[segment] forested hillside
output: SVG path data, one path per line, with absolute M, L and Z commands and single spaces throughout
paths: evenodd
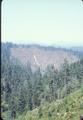
M 12 119 L 27 120 L 64 120 L 64 118 L 68 120 L 76 120 L 75 118 L 79 116 L 83 111 L 83 107 L 79 107 L 79 105 L 82 106 L 83 92 L 83 90 L 81 90 L 81 94 L 78 90 L 83 87 L 83 59 L 79 57 L 77 57 L 76 61 L 69 63 L 67 59 L 64 59 L 63 65 L 62 63 L 59 69 L 55 68 L 54 64 L 48 64 L 43 74 L 39 66 L 36 71 L 33 72 L 31 68 L 31 64 L 28 64 L 25 66 L 17 59 L 13 57 L 11 60 L 11 49 L 9 48 L 15 48 L 16 46 L 17 45 L 7 44 L 2 44 L 1 63 L 1 106 L 2 118 L 5 120 L 14 120 Z M 79 110 L 78 114 L 71 113 L 75 115 L 72 119 L 63 117 L 60 117 L 66 112 L 71 110 L 75 112 L 73 108 L 70 106 L 73 106 L 73 102 L 75 102 L 75 109 L 77 109 L 77 113 Z M 65 101 L 66 97 L 72 102 L 67 101 L 69 102 L 68 103 Z M 61 104 L 61 106 L 59 106 L 59 105 L 59 100 Z M 36 114 L 36 110 L 40 112 Z M 60 113 L 57 118 L 57 113 Z M 75 99 L 73 98 L 75 93 Z M 48 110 L 52 108 L 52 111 Z M 57 104 L 58 105 L 53 105 L 53 104 Z M 72 93 L 75 92 L 74 94 Z
M 61 100 L 57 100 L 56 103 L 54 100 L 53 102 L 49 104 L 50 103 L 44 103 L 46 104 L 42 105 L 39 107 L 31 111 L 25 112 L 16 119 L 17 120 L 80 120 L 80 115 L 83 115 L 83 88 L 80 88 L 82 89 L 76 91 L 76 92 L 73 93 Z

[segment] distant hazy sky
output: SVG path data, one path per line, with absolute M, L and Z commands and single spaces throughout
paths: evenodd
M 83 2 L 80 0 L 3 0 L 2 5 L 2 41 L 6 42 L 7 41 L 17 43 L 31 43 L 44 44 L 51 45 L 55 44 L 62 45 L 66 44 L 67 45 L 83 45 Z

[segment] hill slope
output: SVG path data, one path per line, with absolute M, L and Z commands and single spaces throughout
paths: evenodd
M 68 60 L 69 63 L 76 62 L 78 59 L 78 57 L 71 52 L 67 50 L 58 48 L 52 48 L 48 47 L 48 48 L 41 46 L 43 47 L 32 45 L 28 47 L 23 47 L 19 46 L 14 48 L 11 48 L 11 56 L 17 59 L 24 65 L 31 64 L 31 66 L 32 70 L 33 70 L 39 67 L 44 70 L 47 66 L 47 65 L 52 64 L 53 64 L 55 68 L 59 68 L 61 64 L 65 63 L 64 62 L 64 59 Z
M 55 101 L 57 102 L 52 102 L 51 104 L 47 104 L 49 103 L 40 106 L 40 107 L 28 112 L 23 114 L 24 115 L 17 117 L 19 118 L 15 120 L 79 120 L 81 114 L 82 116 L 83 114 L 83 87 L 82 89 L 75 92 L 71 94 L 67 97 L 60 101 L 60 100 Z

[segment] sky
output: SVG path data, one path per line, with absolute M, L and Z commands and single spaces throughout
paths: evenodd
M 2 13 L 1 11 L 1 38 L 2 42 L 7 42 L 30 44 L 34 44 L 53 45 L 68 45 L 73 46 L 71 45 L 82 46 L 83 44 L 83 4 L 82 0 L 3 0 L 2 2 L 1 9 Z

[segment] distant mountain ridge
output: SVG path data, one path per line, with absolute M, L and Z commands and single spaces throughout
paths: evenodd
M 71 63 L 75 62 L 79 60 L 79 52 L 77 52 L 77 51 L 70 48 L 70 49 L 58 47 L 48 46 L 44 46 L 35 44 L 29 45 L 20 44 L 18 45 L 19 44 L 6 43 L 2 43 L 2 48 L 5 47 L 7 47 L 7 49 L 10 49 L 10 58 L 11 60 L 15 59 L 19 61 L 20 62 L 25 66 L 27 65 L 31 65 L 31 67 L 33 71 L 39 67 L 40 67 L 41 70 L 47 69 L 45 68 L 49 65 L 54 65 L 55 69 L 57 69 L 63 64 L 65 59 L 70 63 Z M 83 54 L 82 50 L 81 53 Z
M 82 47 L 76 46 L 78 47 L 72 47 L 70 48 L 74 51 L 79 51 L 83 52 L 83 47 Z

